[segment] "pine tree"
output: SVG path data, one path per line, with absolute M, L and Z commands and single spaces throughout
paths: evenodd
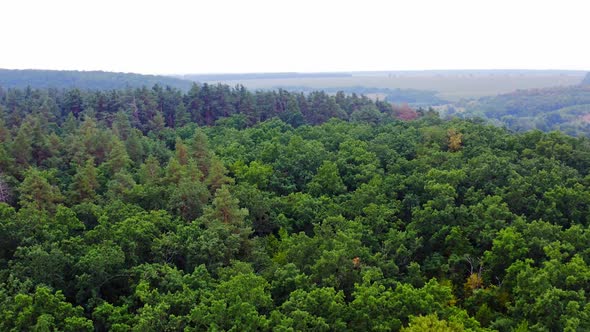
M 250 249 L 249 237 L 253 231 L 251 227 L 246 224 L 245 218 L 248 214 L 248 209 L 240 208 L 238 199 L 233 198 L 229 190 L 228 186 L 224 186 L 215 192 L 215 197 L 211 205 L 205 209 L 202 219 L 209 232 L 211 232 L 224 244 L 220 249 L 224 254 L 224 263 L 227 264 L 233 259 L 240 255 L 246 255 Z
M 177 128 L 181 127 L 191 122 L 190 114 L 187 110 L 186 105 L 182 102 L 176 107 L 174 115 L 174 127 Z
M 139 178 L 139 182 L 143 184 L 159 184 L 162 180 L 162 169 L 159 162 L 157 158 L 150 154 L 147 158 L 144 164 L 141 165 L 138 174 Z
M 74 201 L 78 203 L 88 201 L 93 201 L 96 196 L 96 190 L 100 187 L 97 178 L 97 171 L 94 165 L 94 158 L 89 158 L 82 167 L 78 167 L 77 173 L 75 175 L 72 183 L 70 187 L 70 195 Z
M 128 138 L 132 129 L 128 114 L 124 111 L 120 111 L 115 114 L 115 119 L 112 124 L 112 129 L 115 135 L 124 141 Z
M 40 107 L 36 110 L 35 114 L 39 119 L 43 128 L 47 128 L 49 124 L 49 123 L 53 123 L 55 122 L 55 118 L 54 114 L 50 108 L 49 103 L 50 103 L 50 99 L 46 97 Z
M 183 168 L 181 164 L 179 162 L 177 158 L 170 158 L 170 159 L 166 167 L 165 174 L 165 182 L 168 184 L 178 184 L 180 181 L 182 177 L 183 173 Z
M 106 157 L 106 152 L 109 151 L 110 139 L 110 133 L 98 129 L 97 124 L 95 119 L 91 117 L 85 117 L 78 131 L 76 140 L 81 138 L 85 148 L 85 153 L 76 157 L 77 162 L 81 164 L 86 160 L 88 155 L 93 156 L 98 164 L 102 163 Z
M 51 168 L 58 168 L 63 164 L 62 151 L 63 147 L 63 143 L 60 137 L 56 133 L 52 132 L 47 136 L 46 143 L 47 144 L 46 149 L 48 156 L 46 160 L 45 159 L 42 165 Z
M 205 182 L 209 188 L 210 192 L 214 193 L 220 188 L 224 185 L 229 184 L 233 184 L 234 180 L 227 176 L 227 170 L 224 166 L 221 160 L 214 156 L 210 159 L 211 166 L 210 164 L 209 172 L 205 180 Z
M 207 189 L 201 182 L 184 178 L 176 185 L 172 186 L 169 204 L 168 205 L 170 209 L 186 221 L 191 221 L 196 219 L 202 214 L 203 208 L 207 203 L 209 196 Z
M 197 162 L 199 168 L 204 176 L 207 176 L 209 172 L 209 168 L 211 165 L 208 136 L 200 129 L 197 129 L 195 134 L 191 143 L 191 155 L 193 159 Z
M 1 116 L 0 117 L 0 143 L 8 142 L 10 139 L 10 131 L 6 128 L 5 123 Z
M 32 154 L 33 161 L 37 166 L 41 165 L 43 161 L 51 156 L 49 149 L 49 145 L 47 141 L 47 136 L 45 131 L 38 117 L 28 117 L 26 121 L 31 124 Z
M 23 167 L 30 165 L 32 158 L 32 154 L 33 150 L 32 145 L 32 129 L 29 122 L 25 121 L 20 127 L 12 145 L 13 156 L 17 164 Z
M 64 136 L 69 134 L 73 134 L 77 131 L 79 124 L 77 119 L 76 119 L 72 113 L 69 113 L 66 119 L 61 128 L 61 132 L 62 132 Z
M 131 190 L 132 190 L 136 183 L 131 174 L 125 170 L 120 170 L 122 171 L 117 172 L 107 184 L 107 197 L 112 200 L 118 199 L 122 199 L 122 196 Z
M 224 185 L 215 192 L 215 196 L 212 203 L 212 206 L 208 208 L 204 215 L 205 220 L 217 220 L 224 224 L 232 226 L 232 227 L 241 228 L 245 227 L 244 219 L 248 214 L 248 209 L 239 208 L 239 199 L 233 198 L 229 190 L 229 187 Z
M 175 146 L 176 154 L 176 158 L 180 165 L 184 165 L 182 166 L 188 165 L 189 159 L 189 155 L 186 147 L 182 140 L 178 137 L 176 140 Z
M 19 195 L 19 205 L 22 207 L 30 207 L 36 210 L 40 210 L 52 212 L 55 211 L 56 205 L 64 199 L 57 186 L 50 184 L 51 183 L 47 180 L 52 177 L 51 173 L 44 171 L 40 171 L 34 168 L 29 168 L 24 174 L 24 179 L 18 189 Z
M 160 135 L 166 126 L 165 119 L 162 113 L 158 111 L 155 115 L 150 121 L 149 126 L 150 131 L 154 133 L 155 133 L 156 137 L 160 137 Z
M 145 153 L 144 144 L 142 143 L 143 139 L 143 134 L 138 129 L 132 128 L 125 142 L 125 144 L 128 154 L 132 161 L 136 164 L 142 164 Z
M 119 172 L 128 168 L 131 164 L 131 160 L 123 143 L 118 139 L 114 137 L 112 147 L 109 153 L 108 153 L 106 165 L 111 175 L 113 175 Z
M 1 170 L 6 173 L 12 174 L 16 167 L 15 166 L 14 159 L 6 149 L 4 144 L 0 143 L 0 170 Z

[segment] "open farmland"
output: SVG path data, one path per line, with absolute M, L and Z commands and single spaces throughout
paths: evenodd
M 193 80 L 210 83 L 223 83 L 231 85 L 241 84 L 251 89 L 270 89 L 282 87 L 307 87 L 317 89 L 358 87 L 377 88 L 431 90 L 438 91 L 438 97 L 451 101 L 456 101 L 466 98 L 476 98 L 495 95 L 521 89 L 526 89 L 573 85 L 580 83 L 586 72 L 576 71 L 414 71 L 408 72 L 364 72 L 352 73 L 347 76 L 341 76 L 319 77 L 315 75 L 311 77 L 301 76 L 274 78 L 264 78 L 260 75 L 253 79 L 235 79 L 229 76 L 226 80 L 222 74 L 217 77 L 208 76 L 206 80 L 200 80 L 198 75 L 184 76 Z

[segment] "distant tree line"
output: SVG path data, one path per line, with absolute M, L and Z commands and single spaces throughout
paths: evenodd
M 99 90 L 122 89 L 130 87 L 135 88 L 146 86 L 152 86 L 156 84 L 166 85 L 186 91 L 191 87 L 192 83 L 191 81 L 165 76 L 147 75 L 128 73 L 121 73 L 98 71 L 68 71 L 46 70 L 18 70 L 0 69 L 0 87 L 7 88 L 27 88 L 25 87 L 40 88 L 69 89 L 74 88 Z
M 146 134 L 152 130 L 160 130 L 165 127 L 178 128 L 190 123 L 195 123 L 202 126 L 210 126 L 223 119 L 237 127 L 242 128 L 276 117 L 295 127 L 305 124 L 320 124 L 331 118 L 355 121 L 379 122 L 382 118 L 395 116 L 394 111 L 390 104 L 384 101 L 374 101 L 366 97 L 354 94 L 350 95 L 340 92 L 332 95 L 319 90 L 306 94 L 289 92 L 285 90 L 252 92 L 241 86 L 232 87 L 220 84 L 211 85 L 206 84 L 194 84 L 187 92 L 167 86 L 156 85 L 151 88 L 131 88 L 108 91 L 72 89 L 65 90 L 51 89 L 0 89 L 0 110 L 4 115 L 9 126 L 18 126 L 29 114 L 40 114 L 47 122 L 59 125 L 65 122 L 70 115 L 79 120 L 85 114 L 110 127 L 119 114 L 125 114 L 130 120 L 133 126 Z
M 217 81 L 240 80 L 249 80 L 272 79 L 285 79 L 308 78 L 323 78 L 346 77 L 351 77 L 352 73 L 340 73 L 336 72 L 330 73 L 308 73 L 286 72 L 281 73 L 254 73 L 232 74 L 192 74 L 178 75 L 178 77 L 197 82 Z
M 560 130 L 574 136 L 581 135 L 590 135 L 590 85 L 576 85 L 578 86 L 556 87 L 539 89 L 519 90 L 514 92 L 491 97 L 485 97 L 478 100 L 458 104 L 460 109 L 466 109 L 462 112 L 450 113 L 450 115 L 464 117 L 480 117 L 489 119 L 496 123 L 518 131 L 524 131 L 534 129 L 538 129 L 543 131 Z
M 320 89 L 330 94 L 331 93 L 343 92 L 347 94 L 356 94 L 360 95 L 373 94 L 379 94 L 385 96 L 380 99 L 396 104 L 407 103 L 417 107 L 425 107 L 448 103 L 449 102 L 437 96 L 438 92 L 428 90 L 406 89 L 400 89 L 378 88 L 359 86 L 354 86 L 352 87 L 337 87 L 339 88 L 327 87 Z M 281 86 L 274 89 L 283 89 L 294 92 L 303 92 L 308 93 L 318 90 L 310 87 L 300 86 Z

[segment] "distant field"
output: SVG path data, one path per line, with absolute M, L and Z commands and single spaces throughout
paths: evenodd
M 231 85 L 241 84 L 252 89 L 267 89 L 292 86 L 300 86 L 318 89 L 327 88 L 342 88 L 358 86 L 378 88 L 431 90 L 438 91 L 438 97 L 451 101 L 457 101 L 464 98 L 476 98 L 510 92 L 519 89 L 527 89 L 580 84 L 586 72 L 572 71 L 482 71 L 456 71 L 429 71 L 427 72 L 388 72 L 366 73 L 353 73 L 349 76 L 337 77 L 305 77 L 219 80 L 205 80 L 209 83 L 225 83 Z

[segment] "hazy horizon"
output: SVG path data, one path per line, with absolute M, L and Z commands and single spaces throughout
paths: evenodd
M 164 73 L 148 73 L 125 71 L 115 71 L 99 69 L 59 69 L 37 68 L 12 68 L 0 67 L 0 70 L 15 70 L 60 71 L 96 72 L 106 72 L 132 74 L 181 77 L 191 75 L 235 75 L 258 74 L 352 74 L 375 73 L 418 73 L 441 72 L 446 72 L 450 73 L 457 72 L 562 72 L 581 73 L 590 72 L 590 69 L 571 69 L 549 68 L 534 68 L 530 69 L 520 68 L 488 68 L 484 69 L 478 68 L 463 68 L 441 69 L 393 69 L 371 70 L 328 71 L 290 71 L 286 70 L 280 71 L 222 72 L 186 72 Z
M 25 0 L 4 3 L 0 19 L 0 30 L 5 31 L 0 64 L 1 68 L 128 72 L 146 74 L 179 75 L 188 74 L 259 73 L 297 72 L 301 73 L 340 72 L 448 70 L 466 68 L 489 70 L 497 68 L 577 70 L 590 70 L 590 46 L 585 41 L 586 21 L 589 5 L 583 1 L 568 0 L 560 2 L 526 0 L 515 2 L 506 0 L 484 3 L 462 0 L 442 1 L 424 0 L 408 2 L 368 1 L 361 3 L 334 1 L 315 2 L 310 0 L 277 2 L 264 0 L 199 2 L 177 0 L 161 3 L 156 1 L 118 2 L 113 0 L 74 2 L 63 0 L 51 1 Z

